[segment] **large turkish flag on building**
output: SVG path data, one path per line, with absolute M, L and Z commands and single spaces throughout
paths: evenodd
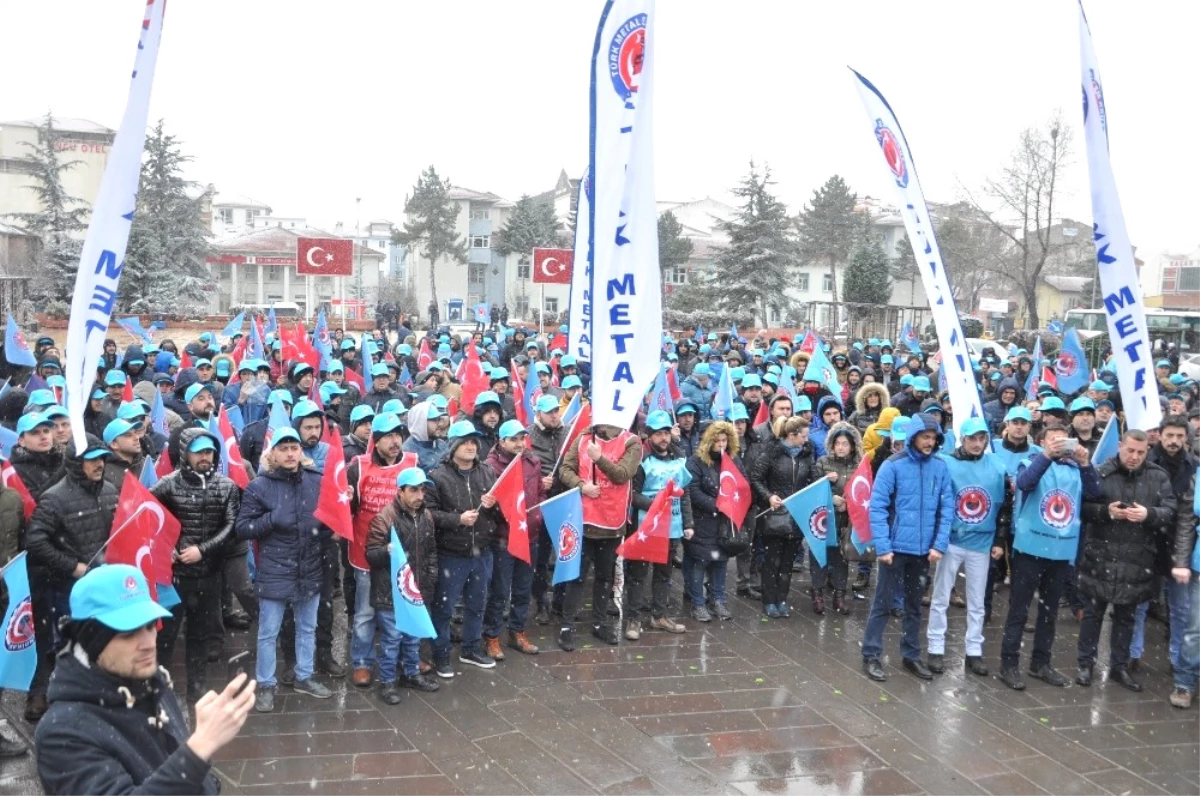
M 573 250 L 557 248 L 533 248 L 533 261 L 532 282 L 539 283 L 570 284 L 573 265 Z
M 299 237 L 297 241 L 297 274 L 304 275 L 349 276 L 353 274 L 353 241 L 348 239 L 328 238 L 309 238 Z

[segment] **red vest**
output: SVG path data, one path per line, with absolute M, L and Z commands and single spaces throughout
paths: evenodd
M 631 494 L 631 481 L 615 485 L 587 455 L 586 450 L 589 444 L 594 441 L 600 446 L 604 458 L 614 462 L 619 461 L 624 454 L 628 439 L 632 436 L 630 432 L 624 431 L 615 438 L 607 441 L 590 434 L 581 436 L 578 443 L 579 474 L 582 481 L 598 485 L 601 490 L 599 497 L 592 499 L 582 496 L 583 518 L 585 524 L 604 529 L 622 529 L 626 523 Z
M 355 488 L 358 501 L 358 510 L 353 520 L 354 537 L 349 546 L 348 557 L 352 566 L 360 570 L 369 571 L 370 567 L 365 557 L 365 548 L 370 522 L 394 499 L 397 492 L 397 477 L 402 470 L 417 466 L 416 453 L 407 452 L 396 464 L 389 466 L 377 466 L 371 457 L 365 454 L 355 458 L 359 466 L 359 477 Z

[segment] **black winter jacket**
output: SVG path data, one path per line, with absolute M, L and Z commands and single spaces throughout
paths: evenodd
M 712 465 L 708 465 L 697 456 L 692 456 L 686 464 L 691 477 L 685 499 L 689 501 L 694 524 L 694 534 L 692 539 L 683 541 L 685 553 L 690 557 L 708 561 L 725 560 L 727 557 L 717 544 L 721 536 L 730 534 L 733 529 L 732 520 L 716 508 L 716 501 L 720 492 L 720 479 L 721 463 L 719 459 Z M 739 457 L 731 457 L 733 463 L 745 478 L 745 470 Z
M 14 469 L 35 500 L 39 499 L 44 492 L 59 481 L 64 475 L 64 457 L 61 451 L 54 449 L 44 453 L 34 453 L 19 445 L 12 448 L 10 459 Z
M 1160 445 L 1156 445 L 1149 452 L 1148 461 L 1164 469 L 1167 473 L 1178 504 L 1178 521 L 1185 524 L 1191 523 L 1193 528 L 1196 520 L 1190 509 L 1193 504 L 1193 484 L 1200 462 L 1196 457 L 1190 454 L 1186 448 L 1176 457 L 1168 457 Z M 1183 541 L 1188 552 L 1182 561 L 1178 560 L 1177 549 L 1178 541 L 1173 532 L 1157 536 L 1158 545 L 1156 562 L 1157 566 L 1157 574 L 1169 577 L 1171 567 L 1190 567 L 1190 543 L 1195 534 L 1189 532 Z
M 371 582 L 370 605 L 377 610 L 394 608 L 392 587 L 390 553 L 386 550 L 390 540 L 391 528 L 395 528 L 426 606 L 432 606 L 436 590 L 438 570 L 438 557 L 436 535 L 432 514 L 424 508 L 415 516 L 403 508 L 398 498 L 371 520 L 367 536 L 365 556 L 371 568 L 370 577 Z
M 75 582 L 74 571 L 78 563 L 103 564 L 103 556 L 96 556 L 109 537 L 119 495 L 119 491 L 103 479 L 97 482 L 88 481 L 83 475 L 81 460 L 67 457 L 64 478 L 44 493 L 31 517 L 27 533 L 27 547 L 31 563 L 45 572 L 50 583 L 61 588 L 68 588 Z
M 255 478 L 245 490 L 235 524 L 238 539 L 257 541 L 256 559 L 257 571 L 255 585 L 258 598 L 277 600 L 303 600 L 319 592 L 322 579 L 321 540 L 332 532 L 313 516 L 320 491 L 321 474 L 309 467 L 303 466 L 293 473 L 274 468 Z
M 262 455 L 266 432 L 268 428 L 269 417 L 246 425 L 239 437 L 238 444 L 243 460 L 251 465 L 253 472 L 258 472 Z
M 127 472 L 132 472 L 135 478 L 140 477 L 146 459 L 145 455 L 140 455 L 132 462 L 128 462 L 115 454 L 106 459 L 104 479 L 116 488 L 119 494 L 123 485 L 124 477 Z
M 196 546 L 200 550 L 201 560 L 193 565 L 176 561 L 173 567 L 175 578 L 197 578 L 210 576 L 220 571 L 225 556 L 234 550 L 237 540 L 233 531 L 241 500 L 241 491 L 233 481 L 215 470 L 206 476 L 195 471 L 184 462 L 178 470 L 163 478 L 151 489 L 152 493 L 181 524 L 181 530 L 176 549 L 181 552 L 187 547 Z M 203 431 L 188 429 L 184 439 L 185 448 L 197 436 L 212 436 Z
M 432 514 L 436 529 L 438 554 L 462 557 L 476 557 L 482 554 L 496 538 L 496 524 L 500 508 L 480 509 L 480 497 L 494 485 L 496 477 L 492 470 L 481 461 L 477 461 L 472 469 L 464 474 L 449 456 L 429 474 L 430 481 L 425 488 L 425 506 Z M 460 513 L 479 508 L 479 517 L 473 526 L 460 525 Z
M 210 764 L 197 757 L 187 746 L 189 731 L 163 668 L 147 682 L 131 683 L 118 680 L 92 664 L 85 664 L 86 656 L 74 648 L 59 657 L 48 689 L 49 709 L 35 730 L 38 773 L 47 794 L 217 794 L 221 790 L 217 778 L 210 772 Z
M 540 460 L 543 478 L 552 474 L 561 454 L 566 438 L 566 430 L 563 426 L 553 429 L 542 428 L 536 421 L 528 428 L 533 452 Z M 549 494 L 556 494 L 556 490 L 552 488 Z
M 814 450 L 811 442 L 806 442 L 797 456 L 789 456 L 781 442 L 777 439 L 770 443 L 754 463 L 749 481 L 756 499 L 764 507 L 768 506 L 770 497 L 774 495 L 784 499 L 815 481 L 822 475 L 813 457 Z M 787 512 L 781 506 L 778 512 Z M 793 521 L 793 531 L 798 532 Z
M 1079 570 L 1079 589 L 1084 595 L 1119 605 L 1137 604 L 1152 599 L 1156 590 L 1155 565 L 1159 534 L 1170 535 L 1176 532 L 1176 500 L 1166 470 L 1147 462 L 1136 471 L 1128 471 L 1115 457 L 1097 469 L 1103 495 L 1097 500 L 1084 500 L 1081 518 L 1090 524 L 1084 544 L 1082 563 Z M 1148 508 L 1147 519 L 1141 523 L 1114 520 L 1109 516 L 1108 505 L 1115 502 L 1135 503 Z

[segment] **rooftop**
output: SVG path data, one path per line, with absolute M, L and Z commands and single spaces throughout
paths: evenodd
M 1082 291 L 1085 285 L 1090 282 L 1090 278 L 1086 277 L 1070 276 L 1057 276 L 1051 275 L 1044 278 L 1045 282 L 1056 289 L 1062 292 L 1078 292 Z
M 513 203 L 491 192 L 482 192 L 459 186 L 452 186 L 447 193 L 448 198 L 454 200 L 464 200 L 483 203 L 491 203 L 501 207 L 512 207 Z
M 275 226 L 253 230 L 221 240 L 213 244 L 214 250 L 225 253 L 266 254 L 294 254 L 296 250 L 296 239 L 302 237 L 345 238 L 326 231 L 309 227 L 290 229 Z M 370 258 L 383 259 L 384 253 L 355 244 L 355 254 Z
M 266 203 L 241 194 L 223 191 L 214 194 L 212 202 L 213 207 L 229 207 L 262 208 L 267 209 L 269 212 L 272 208 Z
M 97 134 L 105 134 L 114 137 L 116 131 L 89 120 L 67 117 L 60 117 L 54 116 L 53 121 L 56 130 L 62 132 L 73 132 Z M 45 121 L 44 116 L 35 119 L 19 120 L 0 122 L 0 127 L 6 126 L 17 127 L 41 127 Z

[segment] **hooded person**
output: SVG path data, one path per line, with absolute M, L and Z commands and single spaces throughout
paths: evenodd
M 440 422 L 443 413 L 434 405 L 427 401 L 414 405 L 407 415 L 407 423 L 410 436 L 403 444 L 402 451 L 414 453 L 417 457 L 419 467 L 428 475 L 445 458 L 448 448 Z
M 471 419 L 480 435 L 478 442 L 480 447 L 479 453 L 481 460 L 486 460 L 490 451 L 499 443 L 499 435 L 498 431 L 503 417 L 503 407 L 500 397 L 494 392 L 488 390 L 480 393 L 476 400 Z
M 814 557 L 810 555 L 810 571 L 813 585 L 811 595 L 814 613 L 824 614 L 824 593 L 827 583 L 832 588 L 833 610 L 840 614 L 850 614 L 850 607 L 846 600 L 848 569 L 846 552 L 854 547 L 849 537 L 852 531 L 846 506 L 845 491 L 863 456 L 862 437 L 852 423 L 838 421 L 831 426 L 825 438 L 826 453 L 817 460 L 817 469 L 831 481 L 839 544 L 827 548 L 827 565 L 823 568 L 818 566 Z
M 996 387 L 996 398 L 983 404 L 984 419 L 988 422 L 989 428 L 994 435 L 1000 434 L 1003 428 L 1005 417 L 1009 410 L 1018 405 L 1021 397 L 1021 390 L 1015 378 L 1011 377 L 1002 377 Z
M 818 458 L 826 454 L 825 440 L 829 430 L 833 424 L 844 421 L 841 404 L 834 395 L 826 395 L 817 402 L 817 410 L 813 416 L 809 439 L 814 448 L 814 455 Z
M 0 398 L 0 426 L 14 432 L 18 422 L 24 413 L 25 408 L 28 402 L 29 395 L 24 388 L 17 387 L 10 387 Z
M 847 420 L 858 430 L 860 434 L 864 434 L 872 424 L 879 420 L 881 413 L 889 406 L 890 396 L 885 385 L 873 383 L 863 384 L 854 397 L 854 410 Z
M 121 366 L 129 378 L 130 382 L 135 385 L 141 382 L 150 381 L 153 375 L 152 369 L 147 366 L 146 355 L 143 348 L 140 344 L 134 343 L 127 347 Z
M 881 447 L 890 451 L 891 446 L 889 432 L 895 418 L 900 417 L 900 411 L 893 407 L 886 407 L 881 411 L 877 420 L 869 426 L 863 435 L 864 455 L 874 458 L 876 451 Z

